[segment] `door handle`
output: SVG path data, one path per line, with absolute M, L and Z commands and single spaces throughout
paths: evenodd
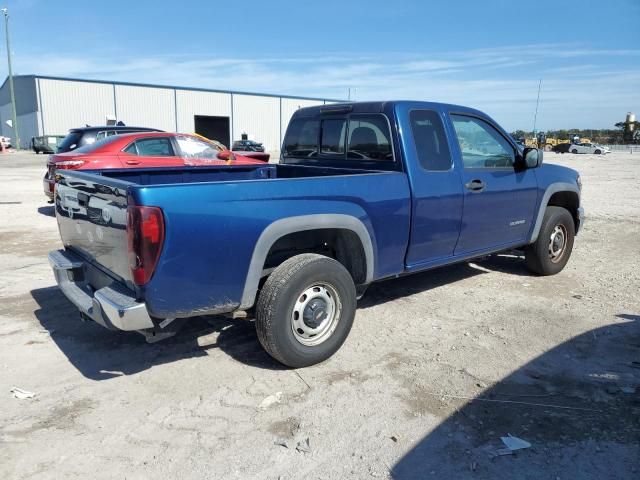
M 465 188 L 473 192 L 481 192 L 486 186 L 486 184 L 482 181 L 478 179 L 475 179 L 465 184 Z
M 135 160 L 126 160 L 126 164 L 131 165 L 136 165 L 140 164 L 140 162 Z

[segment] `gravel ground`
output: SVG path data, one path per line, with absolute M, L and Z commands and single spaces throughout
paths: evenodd
M 640 478 L 640 194 L 640 155 L 612 154 L 605 157 L 548 154 L 544 161 L 572 166 L 582 172 L 587 220 L 566 270 L 554 277 L 530 277 L 518 255 L 502 255 L 374 285 L 360 302 L 353 331 L 342 349 L 326 363 L 302 370 L 284 370 L 260 349 L 252 322 L 214 317 L 196 319 L 175 338 L 148 346 L 140 335 L 111 332 L 81 320 L 56 287 L 46 259 L 47 251 L 61 247 L 52 210 L 40 190 L 45 157 L 28 154 L 8 154 L 0 157 L 0 415 L 0 478 L 174 478 L 291 479 L 394 478 L 625 479 Z M 512 455 L 495 455 L 503 447 L 500 437 L 512 434 L 533 445 Z M 14 385 L 37 394 L 33 399 L 18 400 L 9 392 Z

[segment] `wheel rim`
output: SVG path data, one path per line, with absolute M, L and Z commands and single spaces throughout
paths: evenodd
M 331 285 L 326 283 L 317 283 L 305 289 L 298 297 L 292 311 L 291 318 L 292 331 L 297 341 L 306 346 L 313 346 L 318 345 L 330 338 L 337 326 L 340 318 L 341 308 L 340 300 L 335 288 Z
M 567 231 L 564 225 L 559 224 L 554 227 L 550 236 L 549 249 L 549 257 L 552 262 L 556 263 L 560 261 L 564 255 L 567 245 Z

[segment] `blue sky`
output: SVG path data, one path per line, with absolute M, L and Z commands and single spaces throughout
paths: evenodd
M 543 80 L 537 128 L 609 128 L 630 110 L 640 114 L 640 0 L 538 0 L 530 2 L 499 0 L 313 1 L 270 0 L 174 2 L 140 0 L 99 2 L 83 1 L 14 0 L 5 2 L 10 10 L 15 74 L 29 73 L 346 99 L 349 87 L 357 100 L 392 99 L 418 99 L 464 104 L 485 110 L 508 129 L 532 129 L 538 81 Z M 0 75 L 6 75 L 4 44 L 1 47 Z

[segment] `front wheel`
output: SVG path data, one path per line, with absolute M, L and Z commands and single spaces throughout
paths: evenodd
M 572 148 L 571 153 L 576 154 L 578 153 L 577 149 L 573 149 Z
M 597 149 L 594 153 L 598 155 L 600 155 L 602 153 L 601 150 Z
M 545 212 L 537 241 L 525 248 L 525 257 L 527 268 L 538 275 L 552 275 L 558 273 L 564 268 L 570 257 L 574 243 L 575 231 L 575 224 L 569 211 L 562 207 L 548 206 Z
M 268 353 L 278 361 L 290 367 L 297 368 L 313 365 L 324 361 L 336 352 L 344 342 L 350 331 L 354 320 L 356 305 L 356 289 L 351 276 L 342 264 L 331 258 L 316 254 L 302 254 L 288 259 L 275 269 L 267 279 L 260 293 L 256 307 L 256 328 L 259 341 Z

